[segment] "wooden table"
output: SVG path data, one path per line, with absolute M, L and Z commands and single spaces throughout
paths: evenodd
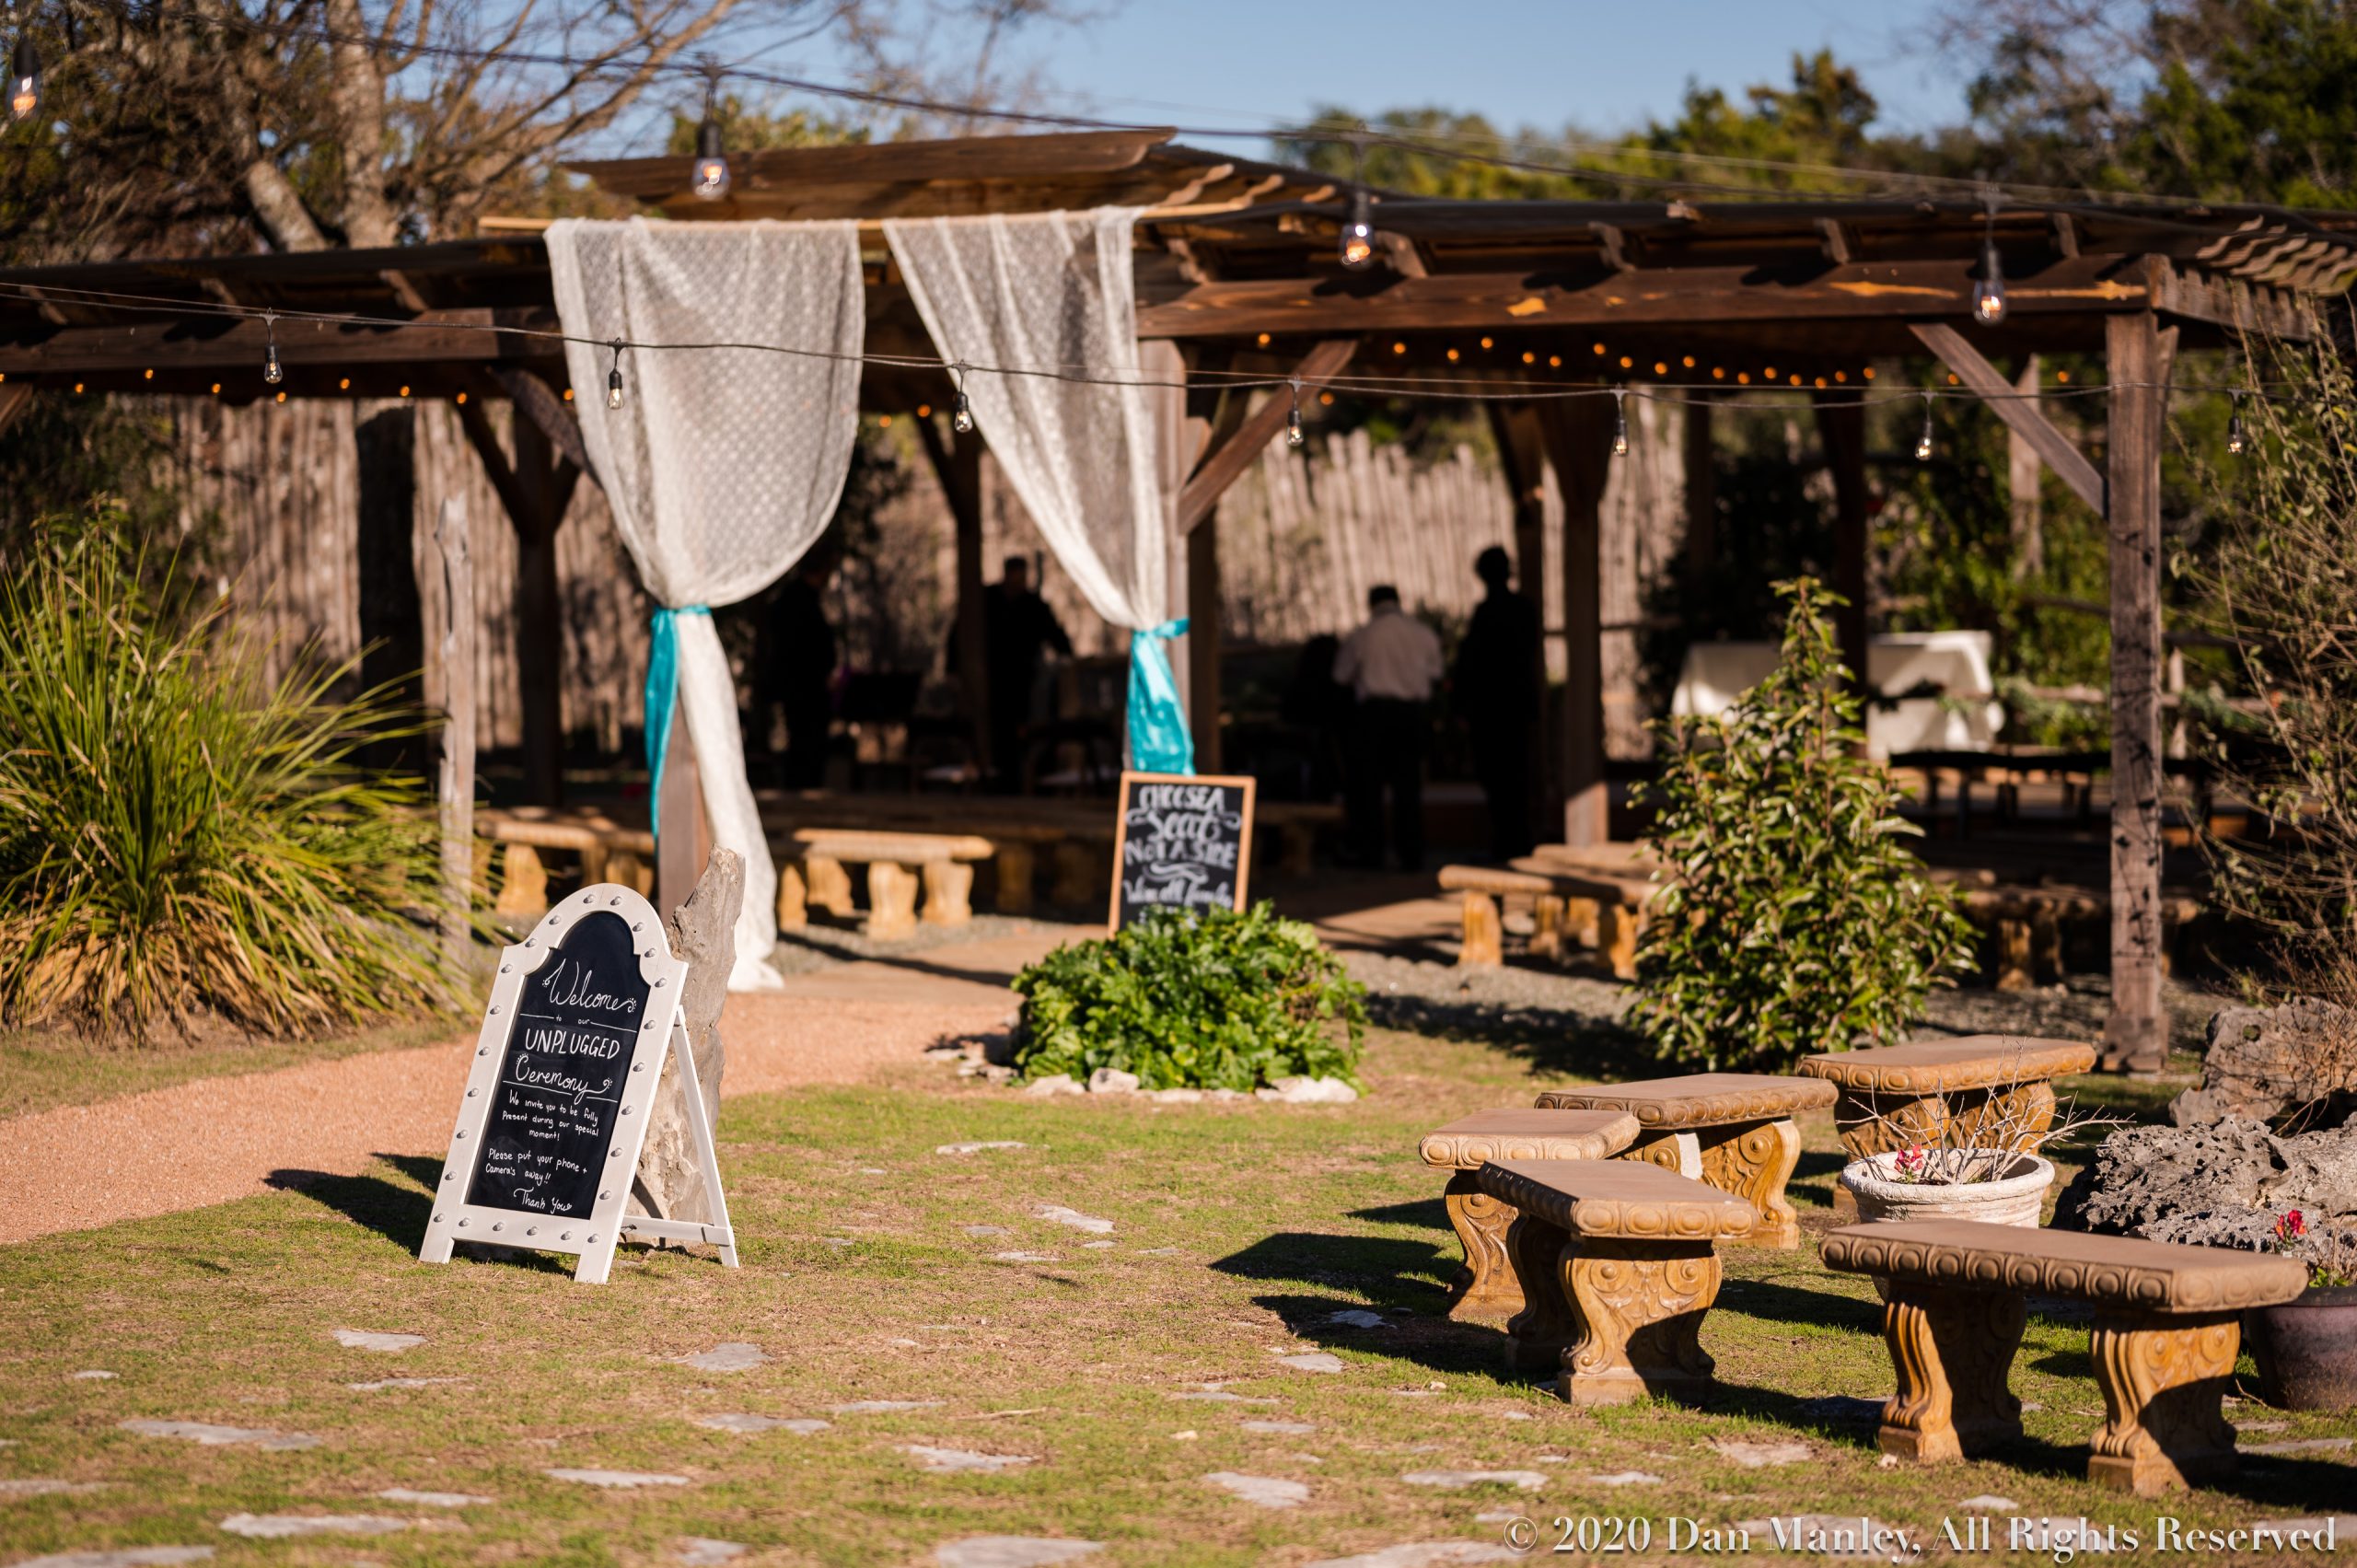
M 1708 1073 L 1646 1081 L 1550 1091 L 1537 1099 L 1539 1109 L 1623 1109 L 1635 1117 L 1643 1129 L 1635 1142 L 1615 1157 L 1655 1164 L 1747 1201 L 1758 1213 L 1758 1220 L 1747 1239 L 1754 1245 L 1791 1248 L 1799 1246 L 1798 1217 L 1785 1195 L 1786 1183 L 1797 1162 L 1801 1142 L 1793 1117 L 1801 1109 L 1832 1106 L 1837 1098 L 1833 1084 L 1814 1078 L 1750 1074 Z
M 1518 1215 L 1515 1207 L 1483 1191 L 1471 1174 L 1492 1160 L 1605 1159 L 1627 1147 L 1641 1132 L 1637 1120 L 1625 1112 L 1606 1110 L 1550 1110 L 1505 1107 L 1463 1118 L 1424 1136 L 1418 1150 L 1424 1164 L 1451 1172 L 1444 1195 L 1446 1213 L 1464 1248 L 1465 1264 L 1455 1280 L 1448 1315 L 1460 1319 L 1504 1319 L 1522 1310 L 1526 1303 L 1506 1253 L 1506 1233 Z

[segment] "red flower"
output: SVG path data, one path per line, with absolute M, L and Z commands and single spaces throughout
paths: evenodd
M 2305 1224 L 2302 1212 L 2296 1208 L 2286 1212 L 2278 1221 L 2274 1228 L 2274 1234 L 2279 1241 L 2287 1242 L 2300 1238 L 2305 1235 Z

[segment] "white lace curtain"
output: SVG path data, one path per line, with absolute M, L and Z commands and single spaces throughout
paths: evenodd
M 865 303 L 854 223 L 683 223 L 632 221 L 558 221 L 546 234 L 559 319 L 568 335 L 567 361 L 588 459 L 645 587 L 658 602 L 647 706 L 650 754 L 658 770 L 675 668 L 678 710 L 693 748 L 714 842 L 743 855 L 748 875 L 731 989 L 759 989 L 779 983 L 765 961 L 775 946 L 775 874 L 745 770 L 733 675 L 707 610 L 757 594 L 799 560 L 834 517 L 856 437 Z M 621 350 L 621 406 L 609 409 L 605 396 L 615 339 L 664 346 Z M 757 344 L 821 352 L 787 354 L 733 345 Z

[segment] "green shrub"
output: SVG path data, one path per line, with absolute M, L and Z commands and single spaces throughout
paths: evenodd
M 1281 919 L 1265 900 L 1246 912 L 1156 910 L 1109 937 L 1063 947 L 1019 974 L 1014 985 L 1024 1000 L 1015 1042 L 1015 1063 L 1026 1078 L 1069 1074 L 1085 1081 L 1099 1067 L 1133 1072 L 1145 1088 L 1195 1087 L 1248 1090 L 1288 1075 L 1335 1076 L 1353 1083 L 1365 1024 L 1364 992 L 1304 923 Z
M 166 1022 L 181 1030 L 208 1011 L 250 1030 L 292 1035 L 453 1001 L 427 916 L 438 892 L 437 828 L 416 782 L 363 773 L 350 764 L 359 744 L 416 728 L 382 691 L 339 703 L 330 693 L 350 670 L 315 667 L 267 680 L 262 648 L 242 635 L 219 600 L 177 615 L 141 585 L 139 564 L 101 534 L 38 551 L 0 588 L 0 1021 L 28 1027 L 60 1019 L 90 1035 L 145 1040 Z
M 1784 1069 L 1805 1054 L 1901 1040 L 1930 988 L 1946 970 L 1970 968 L 1969 927 L 1898 837 L 1918 831 L 1895 814 L 1899 794 L 1886 769 L 1858 754 L 1860 703 L 1848 689 L 1822 606 L 1840 602 L 1806 578 L 1777 586 L 1789 604 L 1779 668 L 1721 716 L 1657 723 L 1664 744 L 1659 782 L 1643 793 L 1659 806 L 1652 840 L 1667 876 L 1638 951 L 1638 995 L 1630 1016 L 1659 1056 L 1699 1068 Z

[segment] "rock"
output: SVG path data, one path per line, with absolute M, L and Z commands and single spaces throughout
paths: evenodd
M 896 1413 L 939 1407 L 941 1400 L 865 1400 L 831 1407 L 830 1413 L 838 1416 Z
M 1118 1244 L 1110 1240 L 1100 1239 L 1085 1242 L 1081 1244 L 1083 1249 L 1106 1249 L 1114 1248 Z
M 702 1414 L 695 1418 L 695 1424 L 710 1430 L 722 1431 L 744 1434 L 755 1434 L 773 1429 L 784 1423 L 779 1420 L 757 1414 L 734 1412 Z
M 465 1379 L 456 1376 L 435 1376 L 431 1377 L 399 1377 L 347 1383 L 345 1388 L 357 1391 L 380 1391 L 388 1389 L 410 1389 L 461 1382 Z
M 490 1497 L 455 1493 L 413 1490 L 409 1488 L 396 1487 L 381 1490 L 374 1495 L 381 1499 L 424 1506 L 457 1508 L 487 1504 L 493 1501 Z
M 1039 1264 L 1057 1261 L 1056 1255 L 1018 1250 L 1011 1250 L 990 1254 L 990 1260 L 1024 1264 Z
M 989 1225 L 977 1224 L 961 1226 L 965 1234 L 976 1237 L 1006 1236 L 1013 1233 L 1005 1227 Z
M 1248 1420 L 1238 1423 L 1241 1430 L 1257 1433 L 1277 1434 L 1298 1434 L 1309 1433 L 1316 1429 L 1313 1423 L 1276 1420 Z
M 1332 1313 L 1324 1320 L 1328 1323 L 1340 1326 L 1364 1329 L 1373 1329 L 1386 1326 L 1382 1316 L 1370 1311 L 1353 1309 Z
M 339 1343 L 346 1347 L 389 1353 L 404 1352 L 425 1342 L 425 1336 L 405 1333 L 372 1331 L 341 1328 L 333 1330 L 333 1336 Z
M 1290 1509 L 1308 1500 L 1310 1491 L 1305 1483 L 1282 1479 L 1260 1477 L 1225 1471 L 1209 1473 L 1202 1478 L 1206 1482 L 1224 1489 L 1238 1498 L 1271 1509 Z
M 1076 1539 L 1012 1536 L 978 1536 L 944 1543 L 935 1549 L 935 1558 L 940 1568 L 1050 1568 L 1053 1565 L 1073 1562 L 1104 1550 L 1101 1543 Z
M 358 1515 L 276 1515 L 258 1516 L 239 1512 L 222 1520 L 220 1527 L 226 1532 L 248 1538 L 271 1539 L 330 1534 L 371 1536 L 396 1533 L 412 1527 L 412 1521 L 394 1516 Z
M 543 1472 L 552 1478 L 603 1489 L 628 1490 L 659 1487 L 686 1486 L 690 1484 L 688 1478 L 662 1473 L 636 1472 L 598 1469 L 551 1469 Z
M 1176 1087 L 1157 1090 L 1144 1091 L 1144 1098 L 1156 1103 L 1176 1104 L 1187 1104 L 1201 1103 L 1205 1098 L 1203 1091 L 1190 1087 Z
M 21 1561 L 13 1568 L 147 1568 L 151 1565 L 180 1564 L 209 1560 L 215 1555 L 212 1546 L 159 1546 L 150 1547 L 74 1551 Z
M 87 1493 L 103 1490 L 107 1482 L 75 1482 L 51 1478 L 12 1478 L 0 1480 L 0 1501 L 40 1496 Z
M 2094 1162 L 2058 1199 L 2055 1225 L 2189 1244 L 2262 1249 L 2270 1245 L 2275 1220 L 2285 1209 L 2302 1208 L 2311 1228 L 2357 1222 L 2357 1125 L 2281 1137 L 2252 1120 L 2232 1118 L 2206 1127 L 2140 1126 L 2115 1130 L 2104 1141 Z
M 1027 1083 L 1021 1093 L 1033 1098 L 1043 1098 L 1070 1094 L 1075 1095 L 1086 1093 L 1086 1086 L 1077 1079 L 1066 1074 L 1036 1078 Z
M 1618 1488 L 1627 1486 L 1662 1484 L 1664 1478 L 1643 1471 L 1632 1469 L 1588 1477 L 1591 1483 L 1610 1488 Z
M 1298 1104 L 1306 1103 L 1353 1103 L 1359 1098 L 1356 1089 L 1339 1078 L 1293 1075 L 1276 1079 L 1271 1086 L 1256 1090 L 1256 1098 L 1267 1101 Z
M 2014 1500 L 1991 1494 L 1983 1493 L 1964 1500 L 1956 1505 L 1962 1509 L 1982 1512 L 2012 1513 L 2017 1511 L 2019 1506 Z
M 112 1371 L 102 1369 L 86 1369 L 77 1371 L 71 1376 L 75 1380 L 114 1380 L 119 1375 Z
M 2205 1043 L 2201 1086 L 2180 1094 L 2169 1106 L 2170 1120 L 2178 1127 L 2206 1126 L 2231 1117 L 2270 1123 L 2288 1111 L 2327 1101 L 2319 1125 L 2340 1121 L 2357 1088 L 2357 1013 L 2317 999 L 2300 999 L 2274 1008 L 2228 1007 L 2211 1016 Z
M 1348 1557 L 1320 1560 L 1307 1568 L 1451 1568 L 1462 1564 L 1477 1564 L 1517 1561 L 1520 1555 L 1504 1546 L 1492 1542 L 1458 1541 L 1406 1543 Z
M 1054 1204 L 1039 1204 L 1034 1210 L 1035 1217 L 1097 1235 L 1110 1234 L 1116 1227 L 1111 1220 L 1086 1215 L 1065 1206 Z
M 903 1450 L 916 1459 L 921 1469 L 933 1474 L 970 1473 L 998 1473 L 1038 1462 L 1034 1456 L 999 1455 L 961 1449 L 913 1445 L 903 1446 Z
M 2357 1445 L 2357 1438 L 2340 1436 L 2278 1441 L 2263 1444 L 2243 1446 L 2240 1450 L 2243 1454 L 2263 1456 L 2347 1451 Z
M 1296 1370 L 1316 1373 L 1339 1373 L 1346 1369 L 1340 1358 L 1329 1353 L 1317 1352 L 1284 1355 L 1279 1358 L 1282 1365 Z
M 1109 1067 L 1100 1067 L 1091 1074 L 1086 1086 L 1088 1091 L 1094 1094 L 1125 1095 L 1136 1093 L 1142 1085 L 1138 1074 Z
M 1803 1462 L 1811 1458 L 1811 1450 L 1806 1443 L 1795 1441 L 1760 1443 L 1729 1438 L 1713 1438 L 1709 1446 L 1720 1455 L 1746 1468 L 1757 1469 Z
M 1525 1491 L 1537 1491 L 1545 1484 L 1546 1477 L 1539 1472 L 1528 1470 L 1425 1470 L 1406 1473 L 1401 1479 L 1407 1484 L 1446 1490 L 1463 1490 L 1478 1485 L 1501 1485 Z
M 936 1146 L 935 1152 L 941 1156 L 965 1156 L 987 1151 L 1022 1149 L 1028 1146 L 1020 1141 L 993 1140 L 948 1144 Z
M 750 1370 L 765 1364 L 770 1359 L 757 1345 L 745 1342 L 724 1342 L 706 1352 L 680 1358 L 683 1364 L 708 1372 L 731 1373 Z
M 744 862 L 736 850 L 715 848 L 688 900 L 668 914 L 665 923 L 672 953 L 689 964 L 677 999 L 693 1056 L 707 1126 L 717 1126 L 725 1056 L 718 1023 L 736 958 L 736 926 L 747 889 Z M 636 1176 L 660 1214 L 676 1220 L 714 1219 L 692 1142 L 678 1062 L 667 1055 L 649 1115 Z M 625 1212 L 640 1215 L 648 1212 L 633 1192 Z
M 1243 1091 L 1222 1087 L 1203 1091 L 1203 1098 L 1214 1102 L 1229 1102 L 1250 1098 Z
M 301 1450 L 318 1446 L 322 1440 L 315 1435 L 299 1433 L 284 1433 L 270 1429 L 247 1429 L 204 1423 L 149 1420 L 130 1420 L 119 1423 L 122 1429 L 145 1435 L 182 1438 L 207 1446 L 250 1445 L 268 1450 Z
M 679 1541 L 673 1560 L 692 1568 L 712 1568 L 733 1561 L 746 1554 L 750 1549 L 742 1544 L 712 1538 L 687 1537 Z

